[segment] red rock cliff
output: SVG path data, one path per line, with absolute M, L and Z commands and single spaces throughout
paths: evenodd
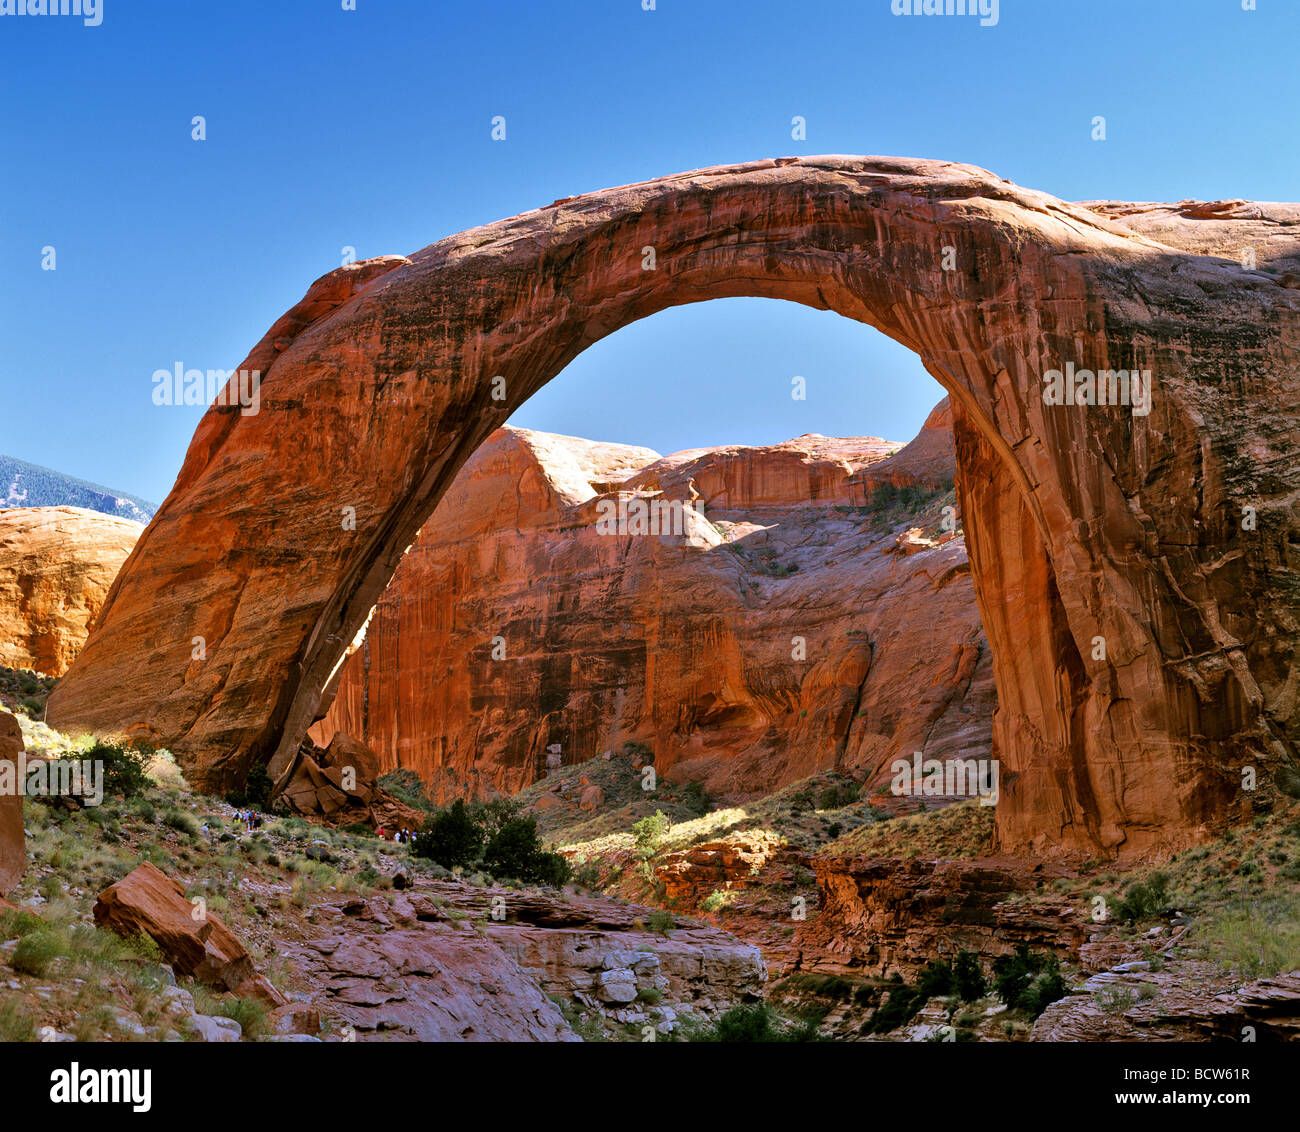
M 583 761 L 631 739 L 653 747 L 661 772 L 704 781 L 714 793 L 763 791 L 833 766 L 870 775 L 899 755 L 988 754 L 995 698 L 962 539 L 903 557 L 886 529 L 857 511 L 880 482 L 945 486 L 952 481 L 953 455 L 944 402 L 914 443 L 887 460 L 897 447 L 875 438 L 802 437 L 773 447 L 697 450 L 659 459 L 653 452 L 507 428 L 497 432 L 469 462 L 407 555 L 373 615 L 364 641 L 342 669 L 335 705 L 311 734 L 322 745 L 338 730 L 366 739 L 390 768 L 408 766 L 430 783 L 438 799 L 519 789 L 545 772 L 547 748 L 558 743 L 564 763 Z M 708 521 L 679 536 L 600 535 L 596 523 L 602 502 L 639 499 L 689 501 L 693 489 Z
M 62 675 L 80 650 L 116 576 L 143 529 L 139 524 L 80 508 L 60 507 L 0 509 L 0 665 L 16 668 L 30 668 L 50 676 Z

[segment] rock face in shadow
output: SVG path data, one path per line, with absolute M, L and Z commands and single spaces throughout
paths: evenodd
M 1094 929 L 1077 901 L 1044 899 L 1020 903 L 1014 898 L 1034 890 L 1039 883 L 1064 875 L 1062 870 L 1011 859 L 864 858 L 823 855 L 812 859 L 819 890 L 819 914 L 800 926 L 796 938 L 807 966 L 820 970 L 850 969 L 883 977 L 898 974 L 909 980 L 937 956 L 950 956 L 963 949 L 982 956 L 1011 955 L 1018 943 L 1071 958 Z
M 215 405 L 200 424 L 176 484 L 120 574 L 89 642 L 49 701 L 49 721 L 66 730 L 127 731 L 175 749 L 196 785 L 219 792 L 266 762 L 276 782 L 288 779 L 308 728 L 329 708 L 323 692 L 416 535 L 474 450 L 532 394 L 594 341 L 670 305 L 730 296 L 781 297 L 868 323 L 913 350 L 953 398 L 959 487 L 976 588 L 1000 696 L 993 741 L 1004 772 L 997 831 L 1003 851 L 1132 859 L 1171 851 L 1272 805 L 1300 746 L 1298 411 L 1300 400 L 1300 206 L 1271 204 L 1071 205 L 976 168 L 937 161 L 826 155 L 712 168 L 580 196 L 450 237 L 411 255 L 355 263 L 326 275 L 265 335 L 240 368 L 263 373 L 260 413 Z M 1150 371 L 1154 395 L 1131 404 L 1044 400 L 1052 372 Z M 1242 790 L 1242 767 L 1255 768 L 1257 788 Z M 643 247 L 656 248 L 656 270 L 643 270 Z
M 322 933 L 281 947 L 297 968 L 311 975 L 320 1007 L 352 1025 L 358 1040 L 437 1041 L 579 1041 L 554 1002 L 559 1000 L 619 1024 L 646 1027 L 666 1036 L 687 1016 L 706 1022 L 735 1004 L 761 999 L 767 972 L 758 949 L 721 930 L 684 919 L 664 933 L 647 930 L 650 908 L 602 899 L 495 888 L 477 889 L 461 883 L 417 880 L 415 888 L 386 903 L 358 898 L 316 908 Z
M 137 523 L 74 507 L 52 507 L 0 509 L 0 664 L 12 668 L 30 668 L 49 676 L 61 676 L 79 652 L 117 574 L 144 529 Z
M 1091 993 L 1072 995 L 1051 1004 L 1036 1021 L 1028 1040 L 1054 1042 L 1156 1042 L 1215 1041 L 1300 1042 L 1300 970 L 1241 984 L 1240 978 L 1227 976 L 1214 964 L 1185 961 L 1167 965 L 1162 971 L 1150 970 L 1151 964 L 1139 961 L 1094 975 L 1083 986 Z
M 659 459 L 650 451 L 508 428 L 500 430 L 473 456 L 404 559 L 371 618 L 364 640 L 343 667 L 332 709 L 310 736 L 323 746 L 339 732 L 363 736 L 389 769 L 407 766 L 426 780 L 436 801 L 517 790 L 543 776 L 554 747 L 563 764 L 583 761 L 632 741 L 654 749 L 658 772 L 703 782 L 715 794 L 755 793 L 834 767 L 874 779 L 897 757 L 989 756 L 994 699 L 991 664 L 960 536 L 917 555 L 899 556 L 888 524 L 865 513 L 882 484 L 934 495 L 952 484 L 953 456 L 946 400 L 906 448 L 873 438 L 802 437 L 774 447 L 703 449 Z M 645 535 L 604 533 L 600 515 L 662 505 L 670 521 Z
M 25 869 L 25 830 L 23 816 L 23 796 L 15 790 L 0 790 L 0 897 L 7 895 L 18 883 Z M 11 775 L 15 784 L 19 782 L 19 756 L 26 750 L 20 726 L 15 716 L 0 710 L 0 768 L 0 774 Z

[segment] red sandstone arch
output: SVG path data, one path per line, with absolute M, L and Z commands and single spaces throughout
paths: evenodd
M 1279 272 L 1300 269 L 1300 209 L 1290 205 L 1074 206 L 973 168 L 938 162 L 827 156 L 713 168 L 578 197 L 444 239 L 412 255 L 359 262 L 324 276 L 268 333 L 241 367 L 264 373 L 260 414 L 215 407 L 202 420 L 175 486 L 119 576 L 88 645 L 48 703 L 56 727 L 144 735 L 175 749 L 198 784 L 220 789 L 268 758 L 274 777 L 287 773 L 342 656 L 418 530 L 473 448 L 584 348 L 623 325 L 674 304 L 734 295 L 786 298 L 864 321 L 911 348 L 953 397 L 964 524 L 1000 696 L 994 743 L 1004 767 L 997 830 L 1004 849 L 1132 856 L 1174 848 L 1260 805 L 1292 770 L 1299 723 L 1296 412 L 1300 295 Z M 1043 405 L 1040 375 L 1065 365 L 1153 369 L 1157 386 L 1153 412 Z M 1242 763 L 1260 768 L 1260 790 L 1240 790 Z M 1240 509 L 1258 507 L 1258 530 L 1242 532 Z M 1253 245 L 1261 270 L 1245 271 L 1236 259 Z M 342 529 L 345 507 L 356 508 L 356 531 Z M 656 269 L 642 269 L 644 247 L 656 248 Z M 943 248 L 955 249 L 955 270 L 942 270 Z M 1105 638 L 1106 659 L 1093 659 L 1093 638 Z M 495 376 L 504 377 L 505 400 L 492 400 Z

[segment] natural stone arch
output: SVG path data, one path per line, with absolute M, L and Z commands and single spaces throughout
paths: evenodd
M 1178 847 L 1261 804 L 1292 767 L 1299 717 L 1297 643 L 1297 294 L 1277 272 L 1300 268 L 1295 206 L 1072 206 L 970 167 L 937 162 L 827 156 L 714 168 L 578 197 L 444 239 L 413 255 L 358 262 L 325 276 L 264 337 L 241 368 L 264 373 L 259 415 L 214 406 L 200 424 L 176 484 L 121 573 L 86 648 L 49 702 L 49 720 L 59 727 L 148 736 L 175 749 L 198 785 L 220 789 L 264 759 L 282 780 L 346 650 L 417 532 L 473 448 L 586 346 L 630 322 L 672 305 L 734 295 L 785 298 L 866 322 L 914 350 L 954 400 L 960 499 L 1001 701 L 993 737 L 1003 768 L 997 830 L 1003 849 L 1131 856 Z M 1046 407 L 1041 374 L 1065 366 L 1154 370 L 1154 409 L 1142 418 L 1121 407 Z M 1242 793 L 1241 764 L 1259 768 L 1260 789 Z M 1258 530 L 1241 531 L 1241 505 L 1258 506 Z M 1235 258 L 1250 245 L 1262 270 L 1245 270 Z M 356 531 L 343 530 L 343 508 L 355 508 Z

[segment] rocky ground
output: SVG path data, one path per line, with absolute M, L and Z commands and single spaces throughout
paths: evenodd
M 762 998 L 767 973 L 758 948 L 700 920 L 601 896 L 499 883 L 482 874 L 454 875 L 409 854 L 408 846 L 279 816 L 250 831 L 227 803 L 193 792 L 165 752 L 150 765 L 151 784 L 140 795 L 88 807 L 24 799 L 28 868 L 0 910 L 0 1037 L 54 1040 L 666 1040 L 685 1025 L 703 1028 L 728 1008 Z M 79 754 L 85 745 L 21 716 L 29 757 Z M 199 900 L 225 943 L 190 936 L 190 905 Z M 206 956 L 197 965 L 186 958 L 187 946 Z
M 712 799 L 699 786 L 646 777 L 651 752 L 632 744 L 608 757 L 557 770 L 516 797 L 573 864 L 573 881 L 562 890 L 523 886 L 464 871 L 452 874 L 353 826 L 346 831 L 279 815 L 248 831 L 228 803 L 193 792 L 165 752 L 154 761 L 145 794 L 84 810 L 25 799 L 28 869 L 0 916 L 0 1031 L 5 1037 L 101 1040 L 660 1040 L 707 1035 L 729 1010 L 768 1007 L 778 1032 L 836 1040 L 933 1041 L 1289 1040 L 1300 1035 L 1300 804 L 1293 803 L 1159 866 L 1121 872 L 1097 861 L 1074 868 L 995 856 L 992 811 L 974 801 L 938 806 L 882 795 L 847 776 L 828 772 L 752 799 Z M 212 986 L 139 940 L 122 940 L 94 926 L 106 892 L 146 862 L 177 880 L 181 900 L 200 899 L 247 952 L 236 987 Z M 68 757 L 86 745 L 19 714 L 29 754 Z M 49 681 L 0 672 L 0 703 L 38 705 Z M 1008 999 L 996 966 L 1016 959 L 1018 949 L 1034 963 L 1026 984 L 1049 989 Z M 960 987 L 951 977 L 963 951 L 975 959 L 979 985 Z
M 1261 1041 L 1292 1036 L 1300 1014 L 1300 804 L 1292 802 L 1205 846 L 1185 851 L 1163 865 L 1120 871 L 1099 861 L 1072 868 L 995 855 L 993 809 L 971 801 L 935 807 L 873 793 L 840 775 L 821 775 L 750 803 L 722 805 L 668 783 L 652 794 L 637 787 L 644 752 L 632 751 L 557 772 L 521 794 L 595 889 L 699 915 L 759 947 L 770 972 L 767 998 L 790 1017 L 814 1017 L 823 1036 L 844 1040 L 1163 1040 L 1230 1037 L 1233 1027 L 1253 1026 Z M 985 991 L 966 1000 L 954 991 L 923 996 L 905 1022 L 887 1027 L 890 997 L 901 986 L 915 993 L 936 961 L 951 964 L 962 950 L 978 958 Z M 994 963 L 1015 958 L 1018 946 L 1060 970 L 1059 1001 L 1009 1005 L 996 991 Z M 644 820 L 658 811 L 665 819 L 652 831 Z

